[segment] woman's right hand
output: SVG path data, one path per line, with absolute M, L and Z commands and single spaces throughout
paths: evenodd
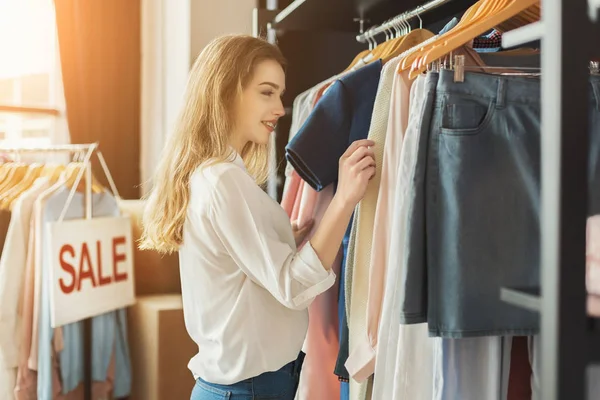
M 374 141 L 365 139 L 353 142 L 339 160 L 339 174 L 338 185 L 336 194 L 348 207 L 353 207 L 363 198 L 369 182 L 376 173 L 374 153 L 371 147 L 375 145 Z
M 352 143 L 339 160 L 339 173 L 337 190 L 333 200 L 328 207 L 310 241 L 312 246 L 323 265 L 327 270 L 331 268 L 336 258 L 356 204 L 364 197 L 369 181 L 376 174 L 374 155 L 374 151 L 370 148 L 376 144 L 370 140 L 359 140 Z

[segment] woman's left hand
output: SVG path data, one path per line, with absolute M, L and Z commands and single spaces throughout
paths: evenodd
M 310 231 L 312 228 L 314 224 L 314 220 L 309 220 L 303 227 L 299 228 L 298 225 L 297 221 L 292 222 L 292 229 L 297 247 L 301 245 L 306 237 L 306 236 Z

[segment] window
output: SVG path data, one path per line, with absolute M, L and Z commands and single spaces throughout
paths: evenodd
M 61 77 L 53 0 L 0 0 L 0 81 L 0 146 L 34 146 L 68 142 L 68 133 L 64 109 L 64 97 Z

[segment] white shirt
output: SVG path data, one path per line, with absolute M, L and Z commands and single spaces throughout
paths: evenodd
M 298 357 L 308 328 L 308 315 L 307 308 L 316 296 L 331 287 L 335 281 L 335 274 L 325 269 L 309 242 L 297 253 L 290 221 L 285 211 L 260 188 L 246 170 L 240 156 L 236 152 L 234 161 L 204 166 L 195 171 L 190 180 L 190 199 L 183 231 L 183 243 L 179 251 L 184 312 L 187 331 L 200 349 L 188 365 L 194 376 L 216 384 L 232 384 L 269 371 L 276 371 Z
M 29 240 L 30 226 L 30 220 L 35 199 L 49 184 L 47 178 L 40 178 L 34 182 L 31 188 L 24 192 L 15 200 L 7 233 L 6 238 L 0 259 L 0 305 L 0 324 L 2 328 L 0 332 L 0 364 L 7 367 L 16 368 L 19 362 L 19 352 L 21 345 L 22 334 L 20 330 L 21 318 L 21 302 L 23 294 L 23 282 L 25 278 L 25 269 L 27 254 L 27 244 Z
M 400 294 L 403 287 L 401 278 L 405 259 L 404 243 L 406 234 L 405 229 L 391 229 L 388 243 L 396 244 L 387 248 L 385 285 L 376 352 L 373 399 L 397 400 L 404 399 L 414 399 L 423 400 L 438 399 L 435 394 L 440 391 L 440 378 L 444 375 L 440 372 L 441 346 L 441 338 L 429 338 L 427 323 L 401 325 L 401 313 Z M 425 76 L 419 76 L 410 87 L 407 71 L 400 74 L 396 74 L 394 78 L 390 108 L 390 116 L 386 138 L 386 150 L 394 150 L 389 146 L 390 140 L 401 140 L 398 157 L 394 157 L 394 195 L 387 204 L 394 204 L 390 226 L 394 228 L 407 226 L 410 211 L 408 206 L 410 190 L 406 190 L 413 181 L 421 122 L 421 117 L 425 104 Z M 409 117 L 405 129 L 400 122 L 399 113 L 407 94 L 409 90 Z M 380 192 L 379 200 L 392 194 Z

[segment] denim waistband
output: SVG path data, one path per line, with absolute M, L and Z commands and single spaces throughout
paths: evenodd
M 490 74 L 475 72 L 465 72 L 464 82 L 454 82 L 454 72 L 449 70 L 441 70 L 438 77 L 436 91 L 438 95 L 448 94 L 457 95 L 464 95 L 478 98 L 491 100 L 495 102 L 497 107 L 501 107 L 507 103 L 516 103 L 537 105 L 541 105 L 541 78 L 533 77 L 510 76 Z M 590 75 L 589 79 L 590 89 L 590 100 L 594 101 L 596 109 L 600 111 L 600 76 L 596 75 Z
M 293 376 L 299 376 L 300 373 L 302 368 L 305 356 L 305 355 L 306 354 L 301 351 L 297 359 L 287 364 L 278 371 L 279 372 L 286 372 L 292 375 Z

